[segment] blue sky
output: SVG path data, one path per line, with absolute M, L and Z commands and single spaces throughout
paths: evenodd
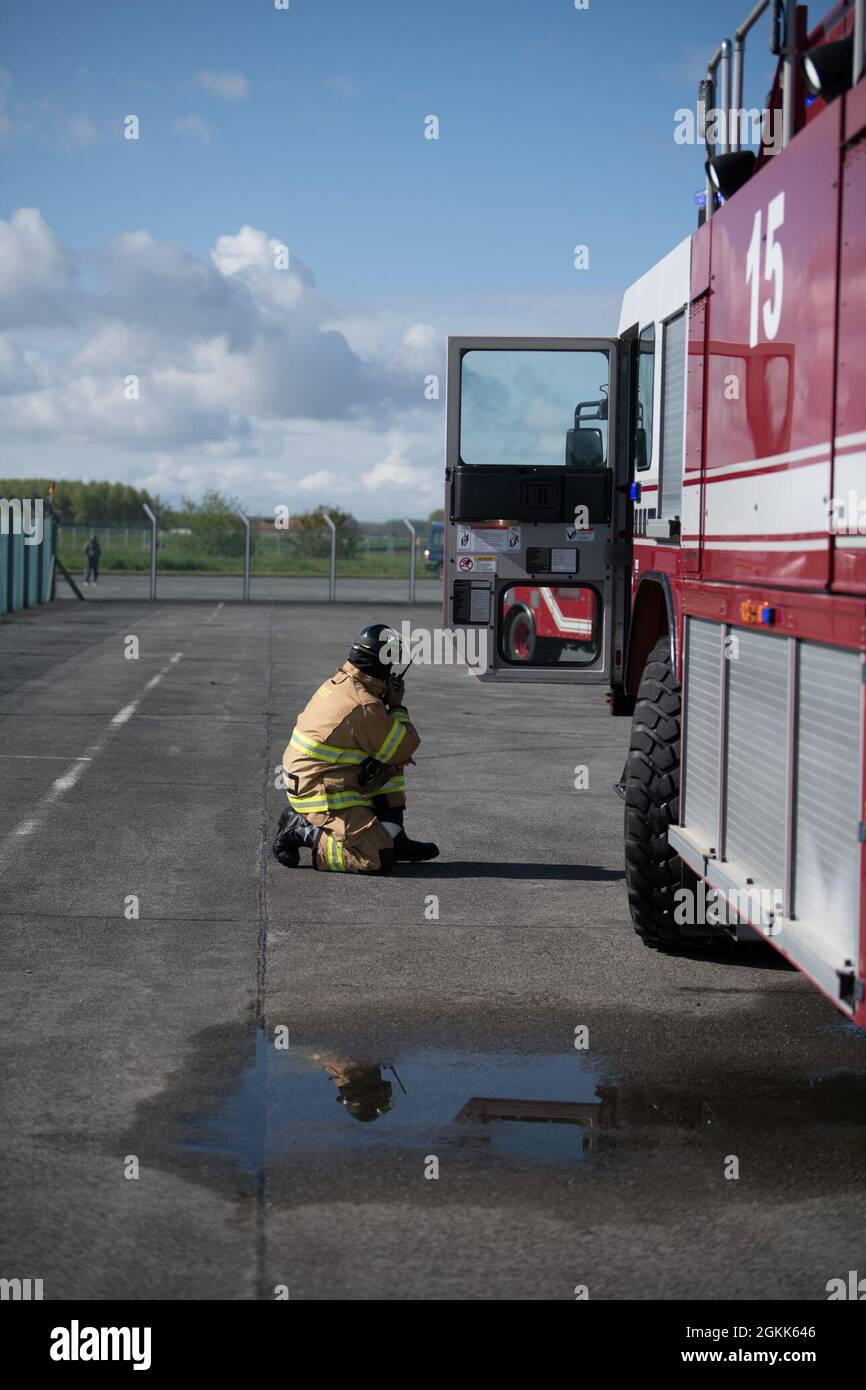
M 255 509 L 334 500 L 371 519 L 438 504 L 442 406 L 423 400 L 423 378 L 441 370 L 445 334 L 469 331 L 588 333 L 615 330 L 621 290 L 695 227 L 694 191 L 702 184 L 701 151 L 674 144 L 674 112 L 694 104 L 698 77 L 711 50 L 745 15 L 748 0 L 591 0 L 586 11 L 565 0 L 292 0 L 286 12 L 267 0 L 148 0 L 148 4 L 85 0 L 70 6 L 6 0 L 0 21 L 5 113 L 0 151 L 0 263 L 18 302 L 4 354 L 7 445 L 4 470 L 124 478 L 171 496 L 219 485 Z M 746 102 L 761 105 L 772 72 L 764 24 L 752 36 Z M 137 416 L 114 409 L 114 379 L 136 371 L 146 385 Z M 289 246 L 294 270 L 273 299 L 264 270 L 271 242 Z M 573 247 L 589 247 L 590 269 L 574 270 Z M 140 140 L 122 138 L 127 115 L 140 119 Z M 439 140 L 423 138 L 428 115 L 439 120 Z M 39 222 L 12 220 L 21 207 L 38 210 Z M 281 372 L 296 383 L 280 404 Z M 305 392 L 317 403 L 305 417 Z

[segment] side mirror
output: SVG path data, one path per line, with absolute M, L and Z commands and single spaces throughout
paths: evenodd
M 603 434 L 597 427 L 569 429 L 566 434 L 566 467 L 571 469 L 600 468 L 605 466 Z

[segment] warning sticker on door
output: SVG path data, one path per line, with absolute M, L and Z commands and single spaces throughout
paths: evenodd
M 468 556 L 464 555 L 458 558 L 458 569 L 465 573 L 497 573 L 497 557 L 493 555 Z
M 473 584 L 470 605 L 470 621 L 474 623 L 489 623 L 490 619 L 492 592 L 490 588 L 486 585 Z
M 590 529 L 583 529 L 573 526 L 565 526 L 565 539 L 570 542 L 582 542 L 593 541 L 595 538 L 595 531 Z
M 487 528 L 468 526 L 458 527 L 458 550 L 462 552 L 479 553 L 500 553 L 519 550 L 521 543 L 521 528 L 517 526 L 498 528 Z
M 491 617 L 492 587 L 487 581 L 476 581 L 469 579 L 456 579 L 454 583 L 453 598 L 454 622 L 463 625 L 488 625 Z

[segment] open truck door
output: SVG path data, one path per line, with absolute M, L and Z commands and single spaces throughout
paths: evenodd
M 477 630 L 473 648 L 483 656 L 473 667 L 481 679 L 605 684 L 616 692 L 622 686 L 631 571 L 629 475 L 632 402 L 629 342 L 624 339 L 451 337 L 448 349 L 444 594 L 446 623 L 454 630 Z

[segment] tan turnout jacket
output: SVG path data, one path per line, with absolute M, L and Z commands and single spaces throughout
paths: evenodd
M 348 661 L 319 688 L 299 716 L 283 758 L 289 803 L 294 809 L 341 838 L 355 838 L 376 822 L 372 796 L 386 794 L 394 805 L 401 804 L 405 788 L 403 770 L 421 742 L 405 708 L 398 706 L 389 711 L 384 702 L 385 684 L 360 671 Z M 360 765 L 371 756 L 384 765 L 373 782 L 362 788 L 358 781 Z

